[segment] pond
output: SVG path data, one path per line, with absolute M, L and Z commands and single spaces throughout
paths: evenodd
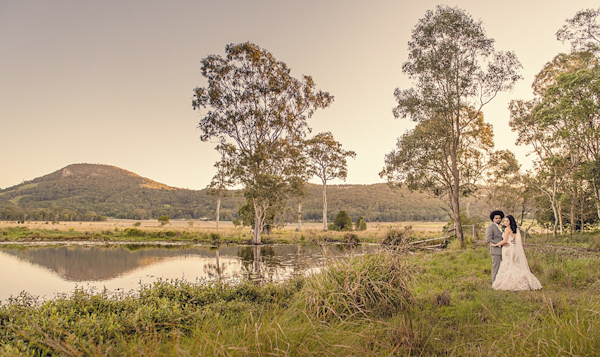
M 212 247 L 191 245 L 185 246 L 177 245 L 117 244 L 108 245 L 83 242 L 76 244 L 27 245 L 23 244 L 0 245 L 0 300 L 3 304 L 9 297 L 18 295 L 23 291 L 43 299 L 52 299 L 58 294 L 69 293 L 77 288 L 99 292 L 106 288 L 108 294 L 138 290 L 141 284 L 150 284 L 160 279 L 165 280 L 180 279 L 190 282 L 217 280 L 232 282 L 248 279 L 260 282 L 281 281 L 294 276 L 320 271 L 330 260 L 358 254 L 363 254 L 380 249 L 375 245 L 348 246 L 341 244 L 323 246 L 303 245 L 231 246 Z

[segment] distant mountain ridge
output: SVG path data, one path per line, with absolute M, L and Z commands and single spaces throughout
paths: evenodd
M 0 190 L 0 219 L 5 220 L 92 220 L 107 217 L 137 219 L 150 219 L 165 214 L 174 219 L 214 219 L 215 198 L 206 194 L 206 190 L 192 190 L 177 188 L 162 184 L 115 166 L 95 164 L 73 164 L 49 174 L 5 189 Z M 342 209 L 347 210 L 354 220 L 360 215 L 370 221 L 446 220 L 447 216 L 440 201 L 421 193 L 392 189 L 384 183 L 367 185 L 328 185 L 328 215 L 331 219 Z M 303 220 L 321 221 L 322 216 L 322 194 L 320 185 L 308 184 L 308 197 L 303 200 Z M 221 219 L 230 220 L 237 216 L 237 209 L 243 202 L 243 198 L 234 191 L 222 200 Z M 290 202 L 289 220 L 294 221 L 296 216 Z

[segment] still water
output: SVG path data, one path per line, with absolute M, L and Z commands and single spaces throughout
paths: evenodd
M 233 282 L 248 279 L 259 281 L 281 281 L 297 275 L 319 271 L 332 259 L 375 251 L 378 247 L 370 245 L 351 247 L 343 245 L 331 245 L 324 247 L 303 245 L 245 246 L 225 246 L 221 247 L 123 244 L 115 245 L 99 245 L 91 243 L 82 243 L 74 245 L 0 245 L 0 301 L 5 302 L 9 297 L 18 295 L 23 291 L 44 299 L 54 298 L 58 294 L 67 294 L 77 288 L 99 292 L 105 289 L 109 293 L 136 291 L 141 284 L 149 284 L 158 280 L 182 279 L 191 282 L 218 280 Z

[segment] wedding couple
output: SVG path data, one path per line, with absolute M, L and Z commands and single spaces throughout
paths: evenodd
M 496 290 L 537 290 L 542 288 L 541 283 L 531 272 L 523 249 L 520 231 L 517 227 L 516 222 L 513 216 L 509 215 L 505 217 L 503 211 L 491 211 L 490 218 L 493 223 L 488 226 L 486 230 L 486 239 L 490 246 L 490 253 L 492 257 L 492 288 Z

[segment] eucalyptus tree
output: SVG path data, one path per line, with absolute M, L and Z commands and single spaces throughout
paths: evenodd
M 535 169 L 534 186 L 547 197 L 550 203 L 554 217 L 553 235 L 556 236 L 557 230 L 563 227 L 559 225 L 560 217 L 560 194 L 567 181 L 567 177 L 573 169 L 566 159 L 567 150 L 559 139 L 558 132 L 559 128 L 547 122 L 540 120 L 537 109 L 540 103 L 539 97 L 530 101 L 514 100 L 509 104 L 510 114 L 510 120 L 509 124 L 512 130 L 517 132 L 516 145 L 527 145 L 531 147 L 536 155 Z
M 413 30 L 409 46 L 409 60 L 403 64 L 402 70 L 414 81 L 414 87 L 404 90 L 396 89 L 394 94 L 398 105 L 392 112 L 396 118 L 409 118 L 426 126 L 435 126 L 437 138 L 423 137 L 434 144 L 443 145 L 443 154 L 429 151 L 432 165 L 445 165 L 428 178 L 431 169 L 422 174 L 417 172 L 399 172 L 398 179 L 409 179 L 408 186 L 416 189 L 438 187 L 433 191 L 438 195 L 445 194 L 456 229 L 458 240 L 464 245 L 461 221 L 459 197 L 470 190 L 464 191 L 464 179 L 460 168 L 461 148 L 468 147 L 467 136 L 463 134 L 480 116 L 483 107 L 496 97 L 499 92 L 511 89 L 516 81 L 521 78 L 518 72 L 521 66 L 513 52 L 497 52 L 494 48 L 494 40 L 487 37 L 482 25 L 461 9 L 440 5 L 433 11 L 429 9 Z M 403 153 L 401 149 L 388 155 L 382 176 L 395 181 L 394 171 L 403 170 L 408 166 L 389 166 L 395 155 Z M 423 162 L 428 160 L 428 155 L 418 155 Z M 439 170 L 444 170 L 444 180 L 440 181 Z M 429 166 L 422 163 L 421 168 Z M 409 137 L 404 136 L 399 142 Z
M 335 140 L 331 132 L 324 132 L 316 135 L 305 143 L 309 162 L 308 167 L 308 171 L 310 175 L 320 178 L 322 183 L 323 209 L 323 231 L 327 231 L 328 227 L 327 220 L 327 182 L 336 178 L 345 180 L 347 176 L 347 157 L 355 158 L 357 154 L 353 151 L 349 151 L 342 149 L 342 144 Z
M 571 210 L 571 222 L 575 221 L 575 201 L 581 201 L 578 197 L 586 184 L 594 194 L 598 206 L 597 213 L 600 218 L 600 114 L 600 69 L 598 61 L 590 51 L 558 55 L 548 62 L 536 76 L 533 85 L 535 97 L 531 101 L 516 100 L 511 102 L 511 128 L 518 133 L 517 145 L 530 145 L 538 159 L 539 179 L 535 187 L 548 196 L 554 217 L 554 227 L 553 234 L 556 235 L 557 228 L 562 231 L 562 199 L 564 190 L 570 196 Z
M 260 244 L 262 232 L 268 212 L 288 196 L 290 179 L 296 176 L 290 164 L 294 143 L 304 140 L 309 130 L 307 121 L 317 109 L 326 108 L 333 102 L 333 96 L 317 89 L 312 77 L 305 75 L 299 79 L 292 76 L 288 67 L 284 62 L 279 61 L 268 51 L 250 42 L 226 45 L 225 56 L 210 55 L 202 60 L 202 74 L 208 81 L 208 86 L 195 88 L 192 103 L 193 109 L 205 109 L 198 127 L 202 133 L 200 138 L 203 142 L 216 138 L 232 166 L 232 179 L 243 186 L 244 196 L 254 212 L 254 244 Z
M 557 136 L 556 140 L 568 148 L 571 160 L 580 175 L 591 187 L 596 199 L 597 213 L 600 220 L 600 63 L 596 63 L 592 69 L 585 68 L 560 74 L 556 79 L 556 83 L 548 88 L 543 95 L 543 99 L 537 107 L 535 113 L 545 126 L 556 128 Z
M 444 122 L 435 119 L 421 121 L 411 130 L 403 134 L 398 140 L 396 149 L 385 156 L 385 168 L 380 172 L 380 176 L 385 177 L 392 185 L 405 186 L 411 190 L 424 191 L 433 196 L 441 199 L 447 204 L 452 218 L 452 197 L 454 177 L 451 168 L 452 138 L 447 137 L 447 128 Z M 490 124 L 484 122 L 481 112 L 476 119 L 463 128 L 456 155 L 458 169 L 461 180 L 458 190 L 457 196 L 468 196 L 476 192 L 478 182 L 482 180 L 487 169 L 492 156 L 493 142 L 492 128 Z
M 221 154 L 221 159 L 214 164 L 214 166 L 217 170 L 216 174 L 213 177 L 207 188 L 207 194 L 217 197 L 215 217 L 216 225 L 216 229 L 219 229 L 221 199 L 228 194 L 228 188 L 234 186 L 234 181 L 232 177 L 232 172 L 234 169 L 231 161 L 227 155 L 225 150 L 220 147 L 217 147 L 217 151 Z
M 556 33 L 557 39 L 563 42 L 567 41 L 571 42 L 572 51 L 591 51 L 600 54 L 600 8 L 598 9 L 588 9 L 579 11 L 573 18 L 567 20 L 565 25 Z

